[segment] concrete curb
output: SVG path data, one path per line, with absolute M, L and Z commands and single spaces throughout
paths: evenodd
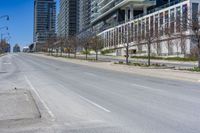
M 76 64 L 83 65 L 96 68 L 121 72 L 143 76 L 154 77 L 158 78 L 176 80 L 187 81 L 191 82 L 200 83 L 200 73 L 181 70 L 162 69 L 153 69 L 143 68 L 135 66 L 128 66 L 116 64 L 110 63 L 111 62 L 107 63 L 103 62 L 104 63 L 98 62 L 99 63 L 84 60 L 74 59 L 65 58 L 61 57 L 57 57 L 49 56 L 42 54 L 32 54 L 32 55 L 44 58 L 52 59 Z

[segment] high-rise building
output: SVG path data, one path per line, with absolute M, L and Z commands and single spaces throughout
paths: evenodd
M 91 10 L 91 4 L 92 0 L 80 0 L 79 3 L 79 32 L 80 32 L 84 31 L 90 27 L 91 19 L 91 13 L 92 15 Z
M 58 24 L 57 22 L 58 30 L 58 36 L 65 37 L 73 36 L 77 34 L 79 26 L 79 9 L 78 4 L 79 6 L 79 0 L 60 0 L 60 7 L 59 7 L 60 9 L 58 17 Z
M 97 3 L 101 5 L 96 13 L 100 13 L 93 19 L 92 23 L 99 26 L 99 22 L 102 23 L 101 27 L 106 28 L 99 31 L 98 34 L 100 36 L 104 39 L 104 49 L 114 49 L 117 55 L 126 55 L 126 45 L 129 44 L 129 52 L 131 56 L 140 55 L 144 56 L 148 55 L 149 50 L 152 56 L 178 56 L 182 57 L 189 56 L 195 53 L 197 48 L 196 44 L 197 44 L 190 26 L 198 20 L 198 14 L 200 11 L 200 0 L 157 0 L 158 4 L 148 8 L 146 14 L 144 8 L 143 11 L 144 13 L 138 15 L 132 18 L 132 13 L 135 15 L 135 11 L 138 8 L 133 8 L 134 12 L 131 13 L 130 14 L 130 9 L 124 13 L 125 21 L 112 26 L 110 22 L 118 20 L 119 14 L 112 17 L 108 17 L 108 14 L 118 8 L 119 2 L 111 8 L 113 6 L 109 6 L 109 3 L 101 3 L 106 0 Z M 149 37 L 152 41 L 151 43 L 148 42 Z M 132 1 L 130 0 L 118 0 L 121 1 Z M 106 7 L 109 7 L 106 12 Z M 120 6 L 124 4 L 121 2 Z M 149 1 L 151 0 L 144 0 Z
M 50 36 L 55 36 L 56 26 L 55 28 L 56 20 L 56 4 L 55 0 L 34 0 L 34 27 L 33 40 L 35 44 L 44 44 L 46 42 L 47 38 L 52 37 Z
M 134 17 L 140 14 L 146 14 L 149 7 L 156 5 L 156 0 L 111 0 L 113 1 L 105 0 L 93 0 L 91 9 L 92 15 L 91 14 L 92 18 L 91 23 L 94 27 L 95 30 L 103 30 L 107 28 L 108 27 L 113 26 L 124 21 L 125 22 L 130 21 L 128 20 L 134 19 Z

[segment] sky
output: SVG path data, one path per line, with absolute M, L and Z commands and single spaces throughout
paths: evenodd
M 10 42 L 11 46 L 18 44 L 22 47 L 26 46 L 32 43 L 33 41 L 33 25 L 34 19 L 33 21 L 34 4 L 34 0 L 0 0 L 0 16 L 7 15 L 9 15 L 10 19 L 9 21 L 6 21 L 6 19 L 0 19 L 0 27 L 8 26 L 8 31 L 4 30 L 6 29 L 0 30 L 0 34 L 4 34 L 4 37 L 6 37 L 8 32 L 9 32 L 11 37 Z M 58 1 L 57 3 L 57 8 L 58 6 Z

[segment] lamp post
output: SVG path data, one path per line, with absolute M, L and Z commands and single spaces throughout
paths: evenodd
M 3 26 L 5 27 L 0 27 L 0 30 L 4 29 L 8 30 L 8 26 Z
M 6 18 L 7 21 L 9 21 L 9 16 L 7 15 L 2 15 L 4 16 L 0 16 L 0 19 L 5 18 Z
M 10 33 L 2 33 L 1 36 L 1 42 L 2 40 L 4 35 L 6 35 L 10 36 Z

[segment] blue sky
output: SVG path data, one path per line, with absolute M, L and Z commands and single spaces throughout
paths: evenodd
M 33 39 L 33 16 L 34 0 L 0 0 L 0 16 L 5 15 L 9 15 L 11 20 L 7 21 L 4 19 L 0 19 L 0 27 L 4 26 L 8 26 L 9 28 L 8 32 L 10 33 L 11 37 L 10 42 L 12 46 L 17 43 L 21 45 L 22 46 L 26 46 L 26 45 L 31 43 Z M 0 33 L 7 33 L 7 31 L 5 30 L 1 30 Z M 58 5 L 58 2 L 57 3 Z

